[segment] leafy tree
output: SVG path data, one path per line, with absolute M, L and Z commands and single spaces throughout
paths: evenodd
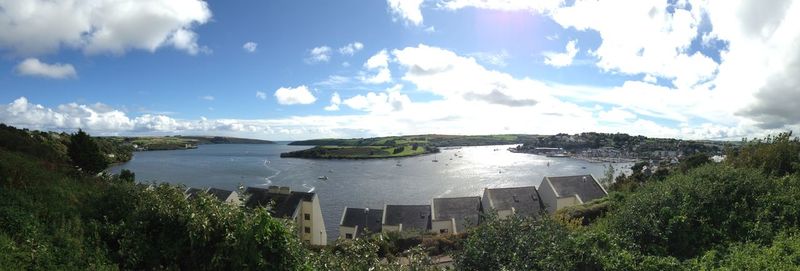
M 122 169 L 119 175 L 119 179 L 123 180 L 124 181 L 131 182 L 131 183 L 135 182 L 135 173 L 127 169 Z
M 71 135 L 68 147 L 68 155 L 74 165 L 80 168 L 84 171 L 91 174 L 97 173 L 105 169 L 108 165 L 108 163 L 103 155 L 100 151 L 98 146 L 88 134 L 81 130 L 76 133 Z
M 796 137 L 792 138 L 792 132 L 781 133 L 776 136 L 768 136 L 763 139 L 743 140 L 741 149 L 729 149 L 727 152 L 726 162 L 737 167 L 747 167 L 756 168 L 769 175 L 782 176 L 800 171 L 800 140 Z
M 703 165 L 711 162 L 709 156 L 705 153 L 696 153 L 687 157 L 681 161 L 678 167 L 682 172 L 686 172 L 691 169 L 696 168 Z

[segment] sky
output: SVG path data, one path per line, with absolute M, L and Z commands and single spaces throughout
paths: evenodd
M 800 129 L 800 1 L 619 0 L 607 1 L 583 0 L 352 0 L 330 1 L 280 0 L 0 0 L 0 122 L 22 128 L 70 132 L 81 128 L 95 135 L 217 135 L 279 140 L 364 137 L 419 134 L 541 134 L 601 132 L 688 139 L 738 140 Z

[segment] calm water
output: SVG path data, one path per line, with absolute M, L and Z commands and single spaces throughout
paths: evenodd
M 356 207 L 383 208 L 383 204 L 430 204 L 432 197 L 479 196 L 486 187 L 538 186 L 544 176 L 590 174 L 600 177 L 604 172 L 604 164 L 591 163 L 567 158 L 551 158 L 536 155 L 512 153 L 506 150 L 509 146 L 464 147 L 457 149 L 444 149 L 441 153 L 400 159 L 354 160 L 315 160 L 278 157 L 281 152 L 303 149 L 309 147 L 276 144 L 272 145 L 201 145 L 198 149 L 188 150 L 137 152 L 130 162 L 112 167 L 110 171 L 117 174 L 121 169 L 130 169 L 136 173 L 137 180 L 143 182 L 156 181 L 173 183 L 196 187 L 215 187 L 233 190 L 239 185 L 265 187 L 269 185 L 288 186 L 297 191 L 312 191 L 318 194 L 329 238 L 334 239 L 338 234 L 338 222 L 345 206 Z M 318 180 L 321 175 L 327 176 L 329 180 Z

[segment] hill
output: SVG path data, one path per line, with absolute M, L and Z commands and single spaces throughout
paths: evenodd
M 137 151 L 164 150 L 193 149 L 199 145 L 210 144 L 274 144 L 274 141 L 231 137 L 213 136 L 148 136 L 146 137 L 100 137 L 120 145 L 129 145 Z

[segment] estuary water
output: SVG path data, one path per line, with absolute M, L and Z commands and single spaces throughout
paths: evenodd
M 591 174 L 599 178 L 604 174 L 606 164 L 592 163 L 569 158 L 551 158 L 532 154 L 512 153 L 506 150 L 509 146 L 492 146 L 445 148 L 442 153 L 396 159 L 348 160 L 319 160 L 279 157 L 280 153 L 308 148 L 308 146 L 291 146 L 284 144 L 254 145 L 245 144 L 231 145 L 200 145 L 198 149 L 182 150 L 136 152 L 132 160 L 109 169 L 113 174 L 125 169 L 134 171 L 139 182 L 166 182 L 194 187 L 213 187 L 235 190 L 239 185 L 261 187 L 272 185 L 287 186 L 296 191 L 312 191 L 318 194 L 329 240 L 338 237 L 338 224 L 344 207 L 353 207 L 382 209 L 385 204 L 431 204 L 433 197 L 481 196 L 484 188 L 524 186 L 538 186 L 544 176 Z M 629 164 L 614 164 L 615 168 L 622 169 Z M 319 176 L 326 176 L 328 180 L 321 180 Z

